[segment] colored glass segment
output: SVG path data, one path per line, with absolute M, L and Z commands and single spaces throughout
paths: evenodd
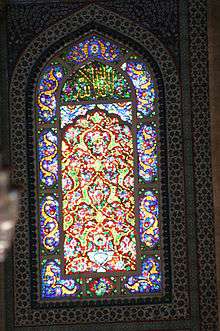
M 157 174 L 157 134 L 155 130 L 152 126 L 143 125 L 139 131 L 138 130 L 137 139 L 137 145 L 139 160 L 139 173 L 140 177 L 149 182 L 155 179 Z
M 60 237 L 59 224 L 59 207 L 57 198 L 53 195 L 47 195 L 43 197 L 42 198 L 40 202 L 40 209 L 41 231 L 41 236 L 42 244 L 44 249 L 50 252 L 54 252 L 57 247 L 59 244 Z
M 115 287 L 116 287 L 116 278 L 114 277 L 107 278 L 105 277 L 101 277 L 96 279 L 90 278 L 86 281 L 87 285 L 87 293 L 90 297 L 97 296 L 97 297 L 110 296 L 116 293 L 117 291 Z
M 74 73 L 74 77 L 66 81 L 63 87 L 61 95 L 61 102 L 68 102 L 91 101 L 109 98 L 112 99 L 127 99 L 131 97 L 131 92 L 128 83 L 123 75 L 112 67 L 108 65 L 102 63 L 98 63 L 94 62 L 81 67 L 79 70 Z
M 62 279 L 61 272 L 61 264 L 59 259 L 56 259 L 52 261 L 49 261 L 45 259 L 42 262 L 42 297 L 45 298 L 56 298 L 60 297 L 73 296 L 80 297 L 81 295 L 80 286 L 81 280 L 79 279 L 75 280 L 71 279 L 65 279 L 67 280 Z
M 159 292 L 161 288 L 161 279 L 160 262 L 160 258 L 157 256 L 153 257 L 149 257 L 144 259 L 142 263 L 142 268 L 141 275 L 137 276 L 132 276 L 127 279 L 127 281 L 124 286 L 129 292 L 133 294 L 138 293 L 152 293 Z
M 121 57 L 122 51 L 115 45 L 111 41 L 101 38 L 97 36 L 93 36 L 88 38 L 74 46 L 69 49 L 70 50 L 65 51 L 62 57 L 65 61 L 76 64 L 81 64 L 88 59 L 98 59 L 103 60 L 107 62 L 112 62 L 119 61 Z
M 124 121 L 131 123 L 132 119 L 132 103 L 130 102 L 117 102 L 119 103 L 99 104 L 77 105 L 60 106 L 61 120 L 61 126 L 62 128 L 73 121 L 76 117 L 84 115 L 86 115 L 88 111 L 96 109 L 101 109 L 105 111 L 110 114 L 115 114 L 119 116 Z
M 53 186 L 57 184 L 58 176 L 58 156 L 57 151 L 58 147 L 57 146 L 58 140 L 57 133 L 57 129 L 47 129 L 42 131 L 41 131 L 39 135 L 38 150 L 39 156 L 40 180 L 40 184 L 45 187 L 49 187 Z
M 37 111 L 39 118 L 40 121 L 45 122 L 50 122 L 55 120 L 56 116 L 57 103 L 56 98 L 56 94 L 59 84 L 60 83 L 62 79 L 64 74 L 63 70 L 61 66 L 57 64 L 57 65 L 54 64 L 49 66 L 45 68 L 37 90 Z
M 119 116 L 122 120 L 123 121 L 131 123 L 132 121 L 132 103 L 130 102 L 117 102 L 119 103 L 103 104 L 98 104 L 97 107 L 104 110 L 108 113 L 111 114 L 115 114 Z
M 60 107 L 61 121 L 61 127 L 63 128 L 68 124 L 72 123 L 75 118 L 79 116 L 86 115 L 88 111 L 93 110 L 95 109 L 96 105 L 94 104 L 83 105 L 79 104 L 80 105 L 74 105 L 62 106 Z
M 136 250 L 134 204 L 133 150 L 131 130 L 125 125 L 120 125 L 117 118 L 111 118 L 101 111 L 98 111 L 76 121 L 75 125 L 69 127 L 65 132 L 62 147 L 62 169 L 63 205 L 64 235 L 65 239 L 64 246 L 65 272 L 68 274 L 76 272 L 97 271 L 114 271 L 135 270 L 136 264 Z
M 158 199 L 156 193 L 155 193 L 151 191 L 147 191 L 144 196 L 140 200 L 140 237 L 142 242 L 148 247 L 152 248 L 156 246 L 156 245 L 159 241 L 159 237 L 158 206 Z
M 155 115 L 154 111 L 154 107 L 156 95 L 156 93 L 153 80 L 152 79 L 151 75 L 147 69 L 146 65 L 144 63 L 134 61 L 136 62 L 129 62 L 125 63 L 122 65 L 122 69 L 125 70 L 130 77 L 134 86 L 136 94 L 137 102 L 137 108 L 138 114 L 137 112 L 138 117 L 142 118 L 143 114 L 147 116 L 152 114 L 153 112 Z

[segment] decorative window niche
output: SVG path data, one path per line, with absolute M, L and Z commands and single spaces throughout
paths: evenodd
M 161 141 L 159 115 L 159 95 L 157 82 L 152 67 L 133 50 L 125 48 L 109 38 L 105 38 L 97 34 L 86 36 L 56 53 L 45 65 L 39 77 L 35 92 L 35 133 L 37 185 L 37 220 L 39 275 L 40 301 L 53 301 L 62 298 L 66 300 L 77 301 L 96 299 L 147 297 L 163 296 L 163 282 L 162 208 L 161 201 Z

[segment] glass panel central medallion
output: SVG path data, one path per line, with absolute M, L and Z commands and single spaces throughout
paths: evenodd
M 76 273 L 95 272 L 113 272 L 137 270 L 137 246 L 135 214 L 134 183 L 134 159 L 132 135 L 130 127 L 120 121 L 118 117 L 114 115 L 110 116 L 105 112 L 96 108 L 84 116 L 77 119 L 63 128 L 62 137 L 62 155 L 61 159 L 62 175 L 62 207 L 64 238 L 64 271 L 67 275 Z

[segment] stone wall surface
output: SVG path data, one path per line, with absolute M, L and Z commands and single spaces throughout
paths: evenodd
M 209 40 L 209 80 L 210 78 L 209 86 L 210 108 L 211 115 L 212 149 L 212 158 L 213 178 L 214 200 L 215 222 L 216 253 L 217 275 L 218 299 L 218 303 L 219 319 L 220 321 L 220 108 L 220 61 L 220 4 L 219 0 L 209 0 L 209 32 L 208 36 Z

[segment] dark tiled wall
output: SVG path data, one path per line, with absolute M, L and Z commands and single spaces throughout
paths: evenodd
M 218 295 L 219 317 L 220 321 L 220 92 L 219 94 L 220 88 L 220 0 L 210 0 L 209 3 L 209 75 L 210 81 L 209 90 L 212 132 L 212 157 L 213 179 L 214 197 L 215 219 L 216 253 L 217 273 Z

